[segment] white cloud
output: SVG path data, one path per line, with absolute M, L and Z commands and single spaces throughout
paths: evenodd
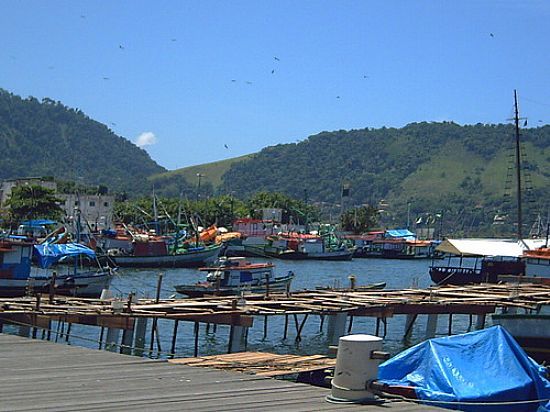
M 136 145 L 141 148 L 142 147 L 150 145 L 153 145 L 157 143 L 157 139 L 154 133 L 150 132 L 142 132 L 137 138 L 135 142 Z

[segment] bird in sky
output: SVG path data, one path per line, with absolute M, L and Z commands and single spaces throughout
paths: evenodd
M 542 123 L 544 121 L 542 120 L 538 120 L 539 123 Z
M 279 61 L 281 60 L 279 58 L 274 56 L 274 60 Z
M 231 82 L 236 82 L 236 79 L 232 79 Z
M 275 72 L 274 68 L 271 72 L 271 74 L 274 74 Z
M 523 126 L 526 127 L 528 123 L 527 119 L 525 119 Z
M 253 83 L 250 81 L 246 81 L 246 84 L 250 85 Z
M 336 96 L 337 99 L 341 99 L 340 98 L 339 94 L 338 96 Z
M 229 148 L 227 144 L 224 144 L 224 146 L 226 149 L 230 149 Z
M 490 33 L 490 37 L 494 37 L 494 34 L 492 33 Z
M 109 123 L 113 126 L 116 126 L 116 123 L 113 122 Z
M 171 40 L 172 42 L 176 42 L 178 40 L 176 38 L 172 38 Z
M 125 49 L 123 45 L 121 44 L 119 44 L 119 49 L 124 50 Z
M 87 17 L 84 15 L 80 15 L 81 20 L 82 19 L 85 19 Z
M 363 75 L 364 80 L 365 79 L 368 79 L 370 77 L 367 75 Z
M 103 80 L 108 80 L 111 78 L 107 77 L 103 77 Z

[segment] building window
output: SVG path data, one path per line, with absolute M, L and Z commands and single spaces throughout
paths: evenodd
M 104 202 L 104 207 L 108 207 L 109 205 L 109 203 L 108 202 Z
M 74 204 L 75 206 L 79 206 L 79 201 L 75 201 Z
M 90 201 L 89 204 L 90 207 L 95 207 L 95 201 Z

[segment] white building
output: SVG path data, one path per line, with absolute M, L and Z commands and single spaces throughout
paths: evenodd
M 73 227 L 76 223 L 76 211 L 80 210 L 80 216 L 82 233 L 101 230 L 113 227 L 113 209 L 115 198 L 113 195 L 101 195 L 97 194 L 93 195 L 79 194 L 81 195 L 71 194 L 57 194 L 56 196 L 64 201 L 60 205 L 65 213 L 67 223 Z

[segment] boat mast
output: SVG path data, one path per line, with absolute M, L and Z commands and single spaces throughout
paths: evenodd
M 517 210 L 518 214 L 517 221 L 517 234 L 518 240 L 523 240 L 522 229 L 522 203 L 521 180 L 521 160 L 520 145 L 519 116 L 517 95 L 517 91 L 514 89 L 514 114 L 515 132 L 516 146 L 515 150 L 516 158 L 516 170 L 517 192 Z

